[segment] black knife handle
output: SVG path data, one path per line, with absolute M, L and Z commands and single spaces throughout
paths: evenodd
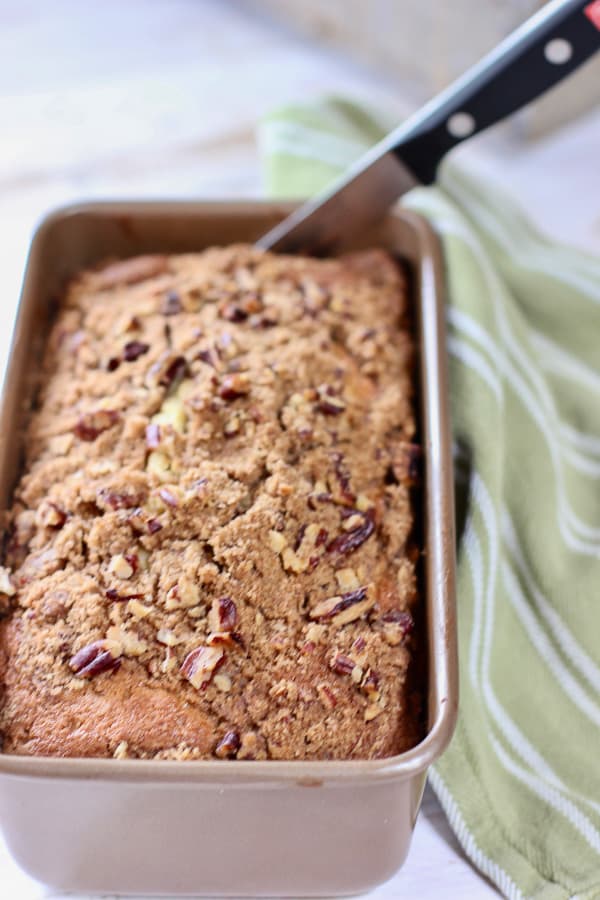
M 495 49 L 423 109 L 389 136 L 390 148 L 412 171 L 421 182 L 428 184 L 435 180 L 437 168 L 445 154 L 459 143 L 491 126 L 532 101 L 567 76 L 600 49 L 600 0 L 553 0 L 522 25 Z

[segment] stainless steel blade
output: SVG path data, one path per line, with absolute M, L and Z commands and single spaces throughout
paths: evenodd
M 304 252 L 318 255 L 332 252 L 340 239 L 369 225 L 381 218 L 398 197 L 416 185 L 418 181 L 406 166 L 391 152 L 387 151 L 388 143 L 387 139 L 367 154 L 325 193 L 306 203 L 257 241 L 257 246 L 263 249 L 292 253 Z

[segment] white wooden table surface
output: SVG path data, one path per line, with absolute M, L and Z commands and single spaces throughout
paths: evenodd
M 213 0 L 108 0 L 86 5 L 73 0 L 0 0 L 0 372 L 4 365 L 27 246 L 36 221 L 50 208 L 72 200 L 97 197 L 205 197 L 258 196 L 261 190 L 253 127 L 259 115 L 290 99 L 303 100 L 324 93 L 343 93 L 391 110 L 400 118 L 406 107 L 395 85 L 245 13 L 242 2 L 232 4 Z M 594 153 L 600 134 L 600 114 L 542 145 L 520 149 L 505 136 L 480 140 L 477 148 L 460 151 L 523 198 L 535 219 L 559 237 L 598 250 L 600 246 L 600 175 Z M 410 855 L 401 873 L 369 896 L 369 900 L 452 898 L 467 900 L 497 896 L 495 890 L 473 870 L 463 856 L 432 793 L 427 790 Z M 18 870 L 0 836 L 0 898 L 10 900 L 35 900 L 56 896 Z

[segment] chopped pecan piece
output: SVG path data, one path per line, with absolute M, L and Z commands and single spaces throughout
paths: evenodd
M 378 331 L 374 328 L 369 328 L 364 330 L 364 331 L 360 338 L 361 341 L 369 340 L 375 337 Z
M 186 374 L 188 369 L 187 361 L 184 356 L 174 354 L 170 351 L 166 351 L 151 367 L 148 373 L 148 380 L 151 385 L 159 385 L 169 388 L 175 383 L 181 381 Z
M 262 310 L 262 304 L 258 297 L 255 293 L 250 293 L 237 300 L 227 300 L 220 304 L 218 310 L 221 317 L 233 322 L 240 322 L 244 321 L 251 315 L 258 313 Z
M 67 591 L 58 590 L 56 591 L 51 591 L 45 598 L 42 605 L 41 612 L 44 620 L 52 624 L 56 623 L 60 619 L 65 619 L 67 615 L 70 606 L 69 601 L 69 595 Z
M 94 441 L 101 433 L 110 428 L 118 422 L 120 417 L 119 412 L 115 410 L 103 409 L 82 414 L 73 429 L 73 433 L 81 440 L 89 442 Z
M 359 513 L 354 513 L 344 518 L 343 522 L 342 527 L 344 531 L 353 531 L 362 526 L 364 520 L 362 515 Z
M 412 616 L 410 612 L 397 609 L 390 609 L 382 615 L 381 619 L 385 623 L 397 623 L 401 625 L 406 633 L 410 633 L 413 629 L 414 623 Z
M 200 592 L 198 586 L 191 580 L 184 576 L 168 590 L 166 597 L 166 609 L 170 611 L 176 609 L 191 609 L 197 606 L 200 601 Z
M 128 611 L 136 618 L 143 619 L 149 616 L 152 612 L 152 608 L 139 602 L 138 598 L 132 598 L 128 604 Z
M 225 331 L 220 334 L 215 343 L 215 348 L 220 358 L 225 359 L 233 359 L 238 351 L 237 345 L 232 335 L 229 332 Z
M 222 739 L 218 743 L 214 752 L 218 759 L 223 759 L 234 758 L 236 755 L 240 747 L 240 737 L 237 731 L 232 730 L 226 733 Z
M 351 568 L 341 568 L 334 573 L 339 587 L 342 592 L 347 592 L 355 590 L 361 586 L 356 572 Z
M 137 567 L 137 559 L 134 564 L 134 557 L 130 555 L 116 554 L 111 559 L 109 563 L 109 569 L 112 574 L 121 579 L 125 580 L 132 577 Z
M 350 476 L 344 465 L 344 457 L 342 453 L 337 452 L 332 455 L 335 476 L 339 486 L 340 492 L 339 500 L 335 497 L 336 502 L 340 501 L 347 505 L 354 505 L 356 497 L 350 486 Z
M 114 750 L 113 755 L 113 759 L 126 759 L 129 757 L 128 750 L 128 741 L 121 741 Z
M 159 519 L 155 518 L 150 518 L 147 523 L 147 527 L 148 531 L 151 535 L 156 533 L 163 528 L 163 526 Z
M 296 574 L 300 574 L 306 571 L 309 565 L 309 561 L 301 558 L 291 547 L 286 546 L 281 553 L 281 558 L 283 567 L 286 571 L 290 571 Z
M 335 389 L 329 385 L 322 385 L 317 388 L 319 399 L 316 405 L 316 409 L 325 415 L 336 416 L 344 412 L 346 408 L 345 403 L 335 395 Z
M 223 433 L 226 438 L 230 438 L 234 436 L 239 433 L 241 428 L 241 424 L 239 416 L 236 415 L 229 418 L 224 424 L 223 429 Z
M 365 494 L 359 494 L 356 499 L 355 506 L 357 511 L 365 513 L 369 511 L 373 508 L 373 504 Z
M 125 554 L 124 558 L 131 567 L 134 574 L 138 570 L 139 564 L 139 560 L 138 555 L 134 553 L 135 554 Z
M 59 529 L 63 527 L 68 517 L 67 513 L 56 504 L 50 501 L 45 501 L 40 508 L 40 516 L 41 522 L 44 526 L 55 529 Z
M 365 708 L 364 719 L 366 722 L 371 721 L 381 714 L 383 712 L 383 708 L 379 704 L 375 703 L 371 703 Z
M 244 321 L 248 318 L 248 312 L 240 305 L 231 301 L 227 301 L 219 306 L 219 315 L 226 320 L 237 323 Z
M 342 654 L 336 654 L 330 663 L 330 668 L 338 674 L 345 675 L 351 675 L 356 665 L 354 661 L 348 657 Z
M 224 693 L 231 691 L 232 685 L 232 680 L 227 674 L 218 672 L 214 677 L 214 683 L 218 690 Z
M 123 359 L 128 362 L 132 362 L 137 360 L 141 356 L 148 352 L 150 345 L 138 340 L 133 340 L 126 343 L 123 349 Z
M 130 512 L 127 518 L 127 522 L 136 534 L 141 534 L 145 533 L 154 534 L 164 527 L 158 518 L 146 518 L 146 514 L 142 508 L 139 507 Z
M 173 440 L 173 433 L 170 434 L 167 445 L 163 450 L 156 450 L 152 449 L 148 454 L 146 462 L 146 470 L 153 475 L 161 482 L 172 482 L 175 475 L 179 474 L 181 470 Z M 151 509 L 156 510 L 156 503 L 151 499 Z
M 332 597 L 318 603 L 309 613 L 311 619 L 324 620 L 332 619 L 336 615 L 349 607 L 362 601 L 367 597 L 367 587 L 362 587 L 357 590 L 354 590 L 341 595 Z
M 69 666 L 76 675 L 93 677 L 104 672 L 114 671 L 120 667 L 121 663 L 120 653 L 121 649 L 116 642 L 104 639 L 96 641 L 82 648 L 69 660 Z
M 351 673 L 352 680 L 355 684 L 359 685 L 363 677 L 363 670 L 360 664 L 356 663 Z
M 325 708 L 331 710 L 335 708 L 337 704 L 337 699 L 335 693 L 331 690 L 327 684 L 322 683 L 316 686 L 317 693 L 321 702 Z
M 240 373 L 233 373 L 225 376 L 222 381 L 218 392 L 220 397 L 227 401 L 232 401 L 250 392 L 250 381 L 247 375 Z
M 134 593 L 123 595 L 119 594 L 117 590 L 113 588 L 110 588 L 105 591 L 106 598 L 113 602 L 119 601 L 120 602 L 143 599 L 144 595 L 143 593 Z
M 392 472 L 394 479 L 398 483 L 406 485 L 410 487 L 416 486 L 420 483 L 422 455 L 423 451 L 420 445 L 408 443 L 403 443 L 392 449 Z
M 366 613 L 370 611 L 374 605 L 374 599 L 367 598 L 349 607 L 335 615 L 332 621 L 333 625 L 339 626 L 347 624 L 360 618 Z
M 179 294 L 174 290 L 170 290 L 166 294 L 161 307 L 162 314 L 166 316 L 171 316 L 177 314 L 182 311 L 182 303 Z
M 0 566 L 0 593 L 10 597 L 15 595 L 16 589 L 12 583 L 11 574 L 7 568 Z
M 174 508 L 179 506 L 179 499 L 175 492 L 175 488 L 162 487 L 158 490 L 159 495 L 163 502 L 169 506 Z
M 187 374 L 187 362 L 184 356 L 177 356 L 167 367 L 161 377 L 160 382 L 164 386 L 169 387 L 174 383 L 179 381 Z
M 101 488 L 97 494 L 100 505 L 108 505 L 112 510 L 130 509 L 138 506 L 142 502 L 143 498 L 139 493 L 122 493 L 111 490 L 107 488 Z
M 280 531 L 270 530 L 268 534 L 269 542 L 272 550 L 277 553 L 282 553 L 284 549 L 287 545 L 287 542 L 284 536 Z
M 312 492 L 308 495 L 307 504 L 309 508 L 313 510 L 317 509 L 317 503 L 331 503 L 333 500 L 332 494 L 326 491 L 323 491 L 318 493 Z
M 325 544 L 327 540 L 328 536 L 328 531 L 324 528 L 320 528 L 317 534 L 315 541 L 315 547 L 319 547 Z
M 379 684 L 380 682 L 378 674 L 374 670 L 370 670 L 362 680 L 361 689 L 368 696 L 376 699 L 379 695 Z
M 278 313 L 276 309 L 270 309 L 260 314 L 255 314 L 249 317 L 248 323 L 252 329 L 266 329 L 277 325 L 279 321 Z
M 215 349 L 211 348 L 200 350 L 196 358 L 200 360 L 213 368 L 217 368 L 219 364 L 219 358 L 217 353 Z
M 209 626 L 212 632 L 233 632 L 237 623 L 237 608 L 235 603 L 229 596 L 219 598 L 215 598 L 212 603 L 211 610 L 209 616 Z
M 160 426 L 155 423 L 151 423 L 146 426 L 146 444 L 149 449 L 156 449 L 160 446 L 161 437 Z
M 299 528 L 297 532 L 293 547 L 294 552 L 298 551 L 303 540 L 307 528 L 307 524 L 302 524 Z
M 173 647 L 178 645 L 181 641 L 172 630 L 165 628 L 160 628 L 157 632 L 156 637 L 158 642 L 168 647 Z
M 375 527 L 372 516 L 367 514 L 362 514 L 363 521 L 361 525 L 353 530 L 340 535 L 331 541 L 327 546 L 327 550 L 341 555 L 348 555 L 352 553 L 360 546 L 373 534 Z
M 216 632 L 211 632 L 207 638 L 207 643 L 208 647 L 219 646 L 235 647 L 237 645 L 243 649 L 245 646 L 244 641 L 240 633 L 235 631 L 218 631 Z
M 391 609 L 384 614 L 381 618 L 383 625 L 383 635 L 387 643 L 392 646 L 396 646 L 403 642 L 405 638 L 412 633 L 414 626 L 414 621 L 410 612 L 397 609 Z
M 120 652 L 125 656 L 137 658 L 141 656 L 148 651 L 149 647 L 146 641 L 142 640 L 135 634 L 123 627 L 115 626 L 111 626 L 107 631 L 106 638 L 116 642 L 116 646 L 120 647 Z
M 196 689 L 201 690 L 205 688 L 211 681 L 217 668 L 224 663 L 225 655 L 224 651 L 220 647 L 200 646 L 189 653 L 186 657 L 181 667 L 180 672 Z
M 312 623 L 306 627 L 306 637 L 308 641 L 314 644 L 319 644 L 327 632 L 326 626 Z
M 128 316 L 122 324 L 120 331 L 124 333 L 140 330 L 141 326 L 141 321 L 138 316 Z

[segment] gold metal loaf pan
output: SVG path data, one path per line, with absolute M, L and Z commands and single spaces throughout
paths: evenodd
M 428 767 L 442 753 L 452 735 L 457 709 L 457 659 L 454 585 L 455 573 L 452 474 L 448 416 L 441 263 L 435 238 L 424 219 L 402 210 L 390 216 L 378 230 L 363 236 L 362 245 L 383 246 L 404 259 L 411 270 L 419 360 L 420 424 L 425 456 L 425 486 L 422 494 L 425 548 L 424 579 L 428 665 L 428 734 L 415 749 L 385 760 L 336 762 L 144 761 L 137 760 L 37 758 L 0 755 L 0 824 L 15 859 L 32 876 L 58 889 L 80 892 L 229 896 L 302 896 L 355 894 L 390 878 L 406 858 Z M 79 205 L 51 214 L 39 227 L 31 247 L 0 411 L 0 509 L 7 508 L 18 475 L 20 419 L 27 404 L 54 299 L 71 274 L 104 258 L 150 252 L 193 251 L 210 245 L 253 240 L 284 216 L 289 208 L 274 203 L 124 203 Z

